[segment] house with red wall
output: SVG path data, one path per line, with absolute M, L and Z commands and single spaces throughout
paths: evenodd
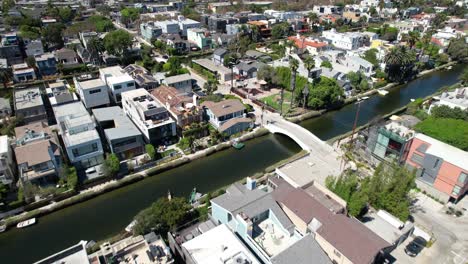
M 468 152 L 462 150 L 425 135 L 418 133 L 413 137 L 405 163 L 410 168 L 416 169 L 417 183 L 418 187 L 424 190 L 438 198 L 447 201 L 458 201 L 468 191 Z

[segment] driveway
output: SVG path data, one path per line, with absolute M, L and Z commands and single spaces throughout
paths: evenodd
M 415 203 L 412 209 L 412 214 L 416 224 L 433 233 L 436 240 L 432 247 L 424 249 L 421 253 L 421 255 L 416 258 L 414 263 L 429 263 L 452 264 L 465 264 L 468 260 L 468 217 L 466 214 L 460 217 L 445 214 L 446 207 L 440 204 L 432 199 L 421 193 L 416 193 L 416 198 Z

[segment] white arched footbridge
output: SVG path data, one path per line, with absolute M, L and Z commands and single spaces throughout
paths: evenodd
M 268 113 L 264 118 L 266 128 L 272 133 L 277 133 L 285 135 L 289 137 L 297 143 L 301 148 L 310 154 L 298 160 L 296 160 L 277 169 L 276 172 L 293 185 L 297 187 L 306 185 L 312 181 L 315 181 L 323 185 L 326 177 L 330 175 L 337 176 L 343 171 L 340 155 L 338 151 L 334 150 L 332 146 L 323 141 L 307 129 L 286 120 L 277 114 Z

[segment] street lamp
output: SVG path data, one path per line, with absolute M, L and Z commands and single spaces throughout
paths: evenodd
M 233 69 L 236 64 L 234 64 L 236 63 L 232 61 L 228 63 L 228 65 L 231 70 L 231 81 L 230 94 L 233 88 L 233 82 L 234 78 Z

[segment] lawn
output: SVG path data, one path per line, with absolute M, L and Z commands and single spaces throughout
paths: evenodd
M 446 143 L 467 151 L 468 149 L 468 122 L 461 120 L 454 119 L 448 118 L 433 118 L 431 117 L 419 123 L 415 126 L 415 130 L 422 133 Z
M 272 107 L 279 111 L 280 109 L 280 99 L 281 97 L 279 92 L 278 94 L 274 94 L 266 97 L 260 98 L 259 100 Z M 291 92 L 287 91 L 284 91 L 284 95 L 283 112 L 286 113 L 288 112 L 290 108 L 291 96 Z

